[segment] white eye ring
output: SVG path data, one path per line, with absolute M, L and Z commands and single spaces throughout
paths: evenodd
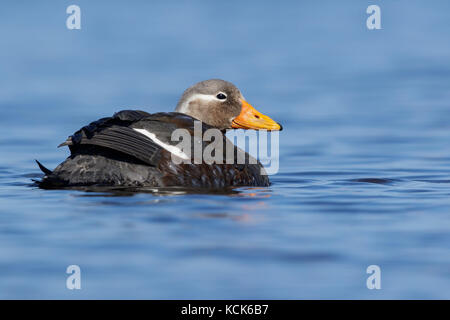
M 223 101 L 225 101 L 227 99 L 227 95 L 226 94 L 222 92 L 218 92 L 216 96 L 217 99 Z

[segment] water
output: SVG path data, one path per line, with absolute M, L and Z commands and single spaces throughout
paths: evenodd
M 449 3 L 445 1 L 378 1 L 382 11 L 382 30 L 367 31 L 365 9 L 374 1 L 268 2 L 255 1 L 151 3 L 142 1 L 132 4 L 80 0 L 83 27 L 79 32 L 65 29 L 65 9 L 72 1 L 42 2 L 25 6 L 10 2 L 0 9 L 0 262 L 0 298 L 323 298 L 450 298 L 450 199 L 450 80 Z M 42 176 L 34 162 L 36 158 L 52 169 L 68 155 L 68 150 L 55 147 L 84 124 L 129 106 L 151 111 L 172 111 L 183 90 L 191 84 L 209 78 L 221 78 L 234 82 L 254 106 L 283 124 L 285 129 L 280 135 L 280 169 L 269 188 L 240 188 L 232 195 L 125 193 L 38 190 L 30 180 Z M 73 263 L 82 269 L 82 290 L 66 290 L 66 268 Z M 382 290 L 366 289 L 366 267 L 379 264 L 382 274 Z

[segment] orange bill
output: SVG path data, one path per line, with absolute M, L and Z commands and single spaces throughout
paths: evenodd
M 278 123 L 273 120 L 269 117 L 259 112 L 254 108 L 250 104 L 244 100 L 240 100 L 242 101 L 242 109 L 240 114 L 232 122 L 232 128 L 239 129 L 253 129 L 258 130 L 262 129 L 271 130 L 282 130 L 282 126 Z

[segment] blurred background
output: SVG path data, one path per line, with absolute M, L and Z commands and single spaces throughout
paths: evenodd
M 392 299 L 449 299 L 450 275 L 450 139 L 450 3 L 446 1 L 215 1 L 41 1 L 27 2 L 2 1 L 0 11 L 0 298 L 31 298 L 276 299 Z M 282 123 L 285 129 L 280 134 L 280 173 L 271 176 L 272 187 L 258 189 L 240 188 L 234 195 L 112 194 L 38 190 L 30 181 L 42 176 L 33 159 L 38 159 L 51 169 L 68 156 L 68 149 L 55 149 L 69 135 L 87 123 L 128 107 L 154 112 L 173 110 L 184 88 L 208 78 L 220 78 L 236 83 L 248 101 L 262 112 Z M 72 263 L 81 266 L 82 290 L 67 290 L 65 269 Z M 366 267 L 379 264 L 382 274 L 382 290 L 366 289 Z M 66 29 L 66 8 L 73 3 L 81 7 L 81 30 Z M 374 3 L 381 7 L 381 30 L 366 29 L 366 8 Z

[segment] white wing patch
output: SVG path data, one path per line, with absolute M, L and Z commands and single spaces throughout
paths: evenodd
M 175 146 L 168 144 L 165 143 L 158 139 L 154 133 L 152 133 L 145 129 L 140 129 L 134 128 L 132 129 L 146 136 L 152 140 L 155 143 L 171 153 L 183 159 L 189 159 L 189 158 L 182 150 Z

